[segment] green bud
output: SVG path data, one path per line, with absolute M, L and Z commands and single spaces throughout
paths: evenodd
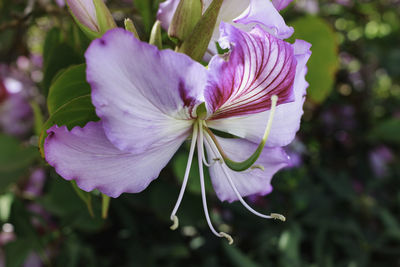
M 207 9 L 204 14 L 195 26 L 193 30 L 188 37 L 184 40 L 182 44 L 177 50 L 177 51 L 185 54 L 197 61 L 201 61 L 206 51 L 211 39 L 215 26 L 217 19 L 223 0 L 213 0 L 209 7 Z
M 168 30 L 168 34 L 171 38 L 175 38 L 180 41 L 184 41 L 190 34 L 193 30 L 195 26 L 200 19 L 202 15 L 202 0 L 181 0 L 178 5 Z
M 132 20 L 128 18 L 127 17 L 124 21 L 125 29 L 128 31 L 132 32 L 136 38 L 140 40 L 139 36 L 134 25 Z
M 109 10 L 102 0 L 93 0 L 94 6 L 95 6 L 96 14 L 97 19 L 101 35 L 102 34 L 103 34 L 107 31 L 113 28 L 117 27 L 115 22 Z
M 154 24 L 151 31 L 149 43 L 156 46 L 161 50 L 162 48 L 162 44 L 161 29 L 161 25 L 160 21 L 157 20 Z

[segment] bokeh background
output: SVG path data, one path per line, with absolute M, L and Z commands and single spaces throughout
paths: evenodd
M 149 266 L 236 266 L 241 267 L 274 266 L 291 267 L 302 266 L 327 267 L 400 266 L 400 170 L 399 157 L 400 135 L 400 1 L 396 0 L 319 0 L 297 0 L 283 11 L 284 18 L 295 30 L 294 38 L 305 39 L 313 44 L 307 79 L 310 85 L 301 128 L 295 141 L 286 148 L 292 159 L 291 166 L 279 172 L 273 179 L 274 192 L 264 197 L 248 197 L 248 201 L 259 211 L 278 212 L 286 215 L 287 222 L 263 220 L 251 214 L 238 203 L 221 203 L 215 196 L 209 182 L 207 187 L 209 208 L 214 224 L 233 235 L 236 243 L 232 246 L 210 233 L 203 215 L 198 178 L 194 165 L 188 190 L 178 214 L 182 224 L 177 231 L 170 231 L 169 215 L 177 197 L 184 170 L 188 145 L 184 145 L 159 178 L 140 194 L 125 194 L 111 201 L 107 219 L 101 219 L 101 195 L 97 192 L 84 195 L 78 194 L 74 185 L 63 180 L 41 158 L 37 147 L 38 137 L 48 116 L 45 99 L 51 82 L 61 70 L 72 65 L 84 63 L 83 54 L 89 42 L 75 25 L 62 0 L 0 0 L 0 266 L 60 266 L 64 267 Z M 120 26 L 126 16 L 134 20 L 142 40 L 147 40 L 159 4 L 157 0 L 108 0 L 107 5 Z M 172 43 L 164 36 L 164 44 Z

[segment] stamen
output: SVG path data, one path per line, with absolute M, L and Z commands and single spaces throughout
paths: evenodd
M 228 234 L 224 232 L 219 232 L 219 235 L 222 237 L 226 238 L 228 240 L 228 244 L 231 245 L 232 245 L 234 241 L 231 235 Z
M 224 165 L 221 166 L 221 167 L 227 178 L 230 184 L 230 185 L 234 192 L 237 197 L 244 207 L 257 216 L 268 219 L 278 219 L 285 222 L 286 218 L 282 215 L 277 213 L 272 213 L 268 215 L 263 214 L 256 211 L 247 204 L 242 197 L 238 191 L 228 171 Z M 211 138 L 206 135 L 206 139 L 208 137 L 208 142 L 208 143 L 215 154 L 219 153 L 218 149 L 216 149 L 216 147 L 215 143 L 211 140 L 209 140 Z
M 235 171 L 243 171 L 248 169 L 253 166 L 253 165 L 257 160 L 261 154 L 270 133 L 273 119 L 277 104 L 278 100 L 278 96 L 274 95 L 271 98 L 271 106 L 268 120 L 264 134 L 262 139 L 256 150 L 254 152 L 249 158 L 241 162 L 237 162 L 230 159 L 225 153 L 211 130 L 204 124 L 203 127 L 208 135 L 212 138 L 213 142 L 218 150 L 226 165 L 231 169 Z
M 214 162 L 212 163 L 208 163 L 205 157 L 205 153 L 201 153 L 202 155 L 202 160 L 205 166 L 206 165 L 208 167 L 213 166 L 211 165 L 215 163 Z M 202 140 L 203 140 L 203 131 L 201 126 L 200 125 L 199 135 L 199 139 Z M 200 122 L 199 124 L 201 125 L 202 123 Z
M 223 237 L 228 239 L 229 244 L 233 244 L 233 238 L 228 234 L 224 232 L 220 232 L 218 233 L 213 226 L 208 212 L 207 202 L 206 197 L 204 180 L 204 176 L 202 160 L 202 154 L 204 153 L 203 148 L 203 139 L 199 139 L 197 144 L 198 154 L 198 160 L 199 168 L 200 182 L 202 199 L 203 207 L 207 223 L 212 233 L 218 237 Z M 200 131 L 204 130 L 200 126 L 199 131 Z
M 282 221 L 285 222 L 286 220 L 285 216 L 284 216 L 280 214 L 275 213 L 271 213 L 270 215 L 273 219 L 277 219 Z
M 176 230 L 178 228 L 179 224 L 179 220 L 177 216 L 175 215 L 173 215 L 172 219 L 173 223 L 174 224 L 170 226 L 171 231 L 172 230 Z
M 270 215 L 266 215 L 258 212 L 256 211 L 247 204 L 241 196 L 236 187 L 231 177 L 228 172 L 224 166 L 222 166 L 222 169 L 228 179 L 229 182 L 231 186 L 237 197 L 244 207 L 246 208 L 252 213 L 260 217 L 268 219 L 278 219 L 284 221 L 286 220 L 284 216 L 280 214 L 276 213 L 271 213 Z
M 265 170 L 264 166 L 257 164 L 254 165 L 249 168 L 252 169 L 259 169 L 263 171 Z
M 197 139 L 198 131 L 198 126 L 196 122 L 193 127 L 193 131 L 191 144 L 188 159 L 186 168 L 183 181 L 182 184 L 178 198 L 178 199 L 171 214 L 170 218 L 173 222 L 173 225 L 169 229 L 173 230 L 177 229 L 179 225 L 179 221 L 177 215 L 176 217 L 176 213 L 182 200 L 187 184 L 190 171 L 191 164 L 193 159 L 194 152 Z

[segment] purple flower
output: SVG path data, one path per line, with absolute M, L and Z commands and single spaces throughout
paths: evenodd
M 35 197 L 39 196 L 43 193 L 42 192 L 46 178 L 45 171 L 41 168 L 37 168 L 32 171 L 32 172 L 26 186 L 25 185 L 24 193 L 30 196 Z
M 307 149 L 306 147 L 299 139 L 295 138 L 295 139 L 291 144 L 287 146 L 285 150 L 288 155 L 289 155 L 290 161 L 289 165 L 286 167 L 291 168 L 296 168 L 300 167 L 303 163 L 303 156 L 307 153 Z
M 279 11 L 287 7 L 292 1 L 293 0 L 272 0 L 272 2 L 275 8 Z
M 382 145 L 373 149 L 369 154 L 369 160 L 373 171 L 376 176 L 376 177 L 380 178 L 385 177 L 388 173 L 389 167 L 388 165 L 394 160 L 394 156 L 392 152 L 388 147 Z
M 144 190 L 158 175 L 184 141 L 191 138 L 191 143 L 187 166 L 181 192 L 170 217 L 174 221 L 173 230 L 177 227 L 176 213 L 184 193 L 194 152 L 197 147 L 203 205 L 208 224 L 215 235 L 228 238 L 227 234 L 217 232 L 212 225 L 208 214 L 204 186 L 203 165 L 208 166 L 215 191 L 221 201 L 240 201 L 252 212 L 264 218 L 283 218 L 278 215 L 263 215 L 250 208 L 242 197 L 256 194 L 265 195 L 271 191 L 270 181 L 274 173 L 288 164 L 288 157 L 281 147 L 290 143 L 299 127 L 307 84 L 304 77 L 307 70 L 305 65 L 310 55 L 310 44 L 299 40 L 292 45 L 277 38 L 257 26 L 248 34 L 228 24 L 221 23 L 221 45 L 230 48 L 230 53 L 224 56 L 214 56 L 207 69 L 185 55 L 168 50 L 160 51 L 155 47 L 135 39 L 131 33 L 120 29 L 111 30 L 100 39 L 93 41 L 85 54 L 87 66 L 87 79 L 92 89 L 92 102 L 101 121 L 88 123 L 84 128 L 76 127 L 70 131 L 65 127 L 54 126 L 48 130 L 48 136 L 45 142 L 45 158 L 63 178 L 70 180 L 74 179 L 79 187 L 87 191 L 97 189 L 114 198 L 124 192 L 135 193 Z M 213 129 L 232 134 L 241 138 L 222 138 L 213 133 Z M 235 169 L 241 162 L 250 162 L 250 166 Z M 207 157 L 204 152 L 205 145 Z
M 13 69 L 0 63 L 0 130 L 8 134 L 18 136 L 22 136 L 29 132 L 33 123 L 33 116 L 31 107 L 28 101 L 28 97 L 33 88 L 32 82 L 21 72 Z
M 61 8 L 65 6 L 65 0 L 55 0 L 56 4 L 60 7 L 61 7 Z
M 0 105 L 6 98 L 7 100 L 8 95 L 9 95 L 8 91 L 5 86 L 4 83 L 0 77 Z
M 224 0 L 220 12 L 208 50 L 209 56 L 217 53 L 215 42 L 217 42 L 220 35 L 218 26 L 221 21 L 233 24 L 237 27 L 248 32 L 252 29 L 255 24 L 262 26 L 265 30 L 279 38 L 284 39 L 289 38 L 293 32 L 293 28 L 287 26 L 278 11 L 279 10 L 287 6 L 292 0 L 276 0 L 272 2 L 268 0 Z M 168 0 L 161 3 L 157 15 L 157 19 L 161 21 L 162 27 L 167 30 L 171 22 L 180 0 Z M 212 1 L 210 0 L 203 0 L 203 12 L 206 10 Z

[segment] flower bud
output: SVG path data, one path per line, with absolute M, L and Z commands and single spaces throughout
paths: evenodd
M 184 41 L 186 38 L 192 31 L 197 23 L 200 19 L 202 15 L 202 0 L 181 0 L 178 5 L 173 17 L 170 25 L 168 29 L 168 34 L 170 37 L 178 39 L 180 41 Z
M 203 57 L 206 51 L 212 37 L 213 32 L 217 21 L 217 19 L 223 0 L 213 0 L 207 9 L 188 36 L 179 47 L 177 51 L 185 54 L 189 56 L 196 61 L 200 61 Z
M 128 18 L 127 17 L 124 21 L 124 25 L 126 30 L 132 32 L 136 38 L 140 40 L 139 36 L 135 27 L 132 20 Z
M 161 51 L 162 47 L 162 43 L 161 30 L 161 25 L 160 21 L 157 20 L 154 24 L 151 31 L 149 43 L 154 45 L 158 47 Z
M 76 22 L 81 29 L 89 38 L 94 39 L 99 37 L 108 30 L 116 27 L 115 22 L 110 12 L 102 0 L 67 0 L 70 11 Z

